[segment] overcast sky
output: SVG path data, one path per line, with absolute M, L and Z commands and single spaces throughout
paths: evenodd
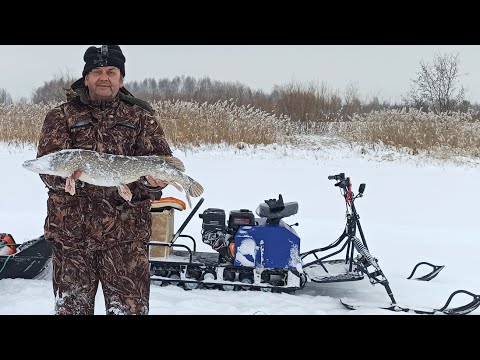
M 480 103 L 480 45 L 121 45 L 126 57 L 126 82 L 148 78 L 170 78 L 183 75 L 198 78 L 207 76 L 212 80 L 241 82 L 253 89 L 261 89 L 269 93 L 275 85 L 282 85 L 294 80 L 306 84 L 312 81 L 326 84 L 332 89 L 338 89 L 342 95 L 349 84 L 357 85 L 362 99 L 370 99 L 374 96 L 390 102 L 400 101 L 402 96 L 409 90 L 411 81 L 420 68 L 420 61 L 432 62 L 434 54 L 459 53 L 462 84 L 467 88 L 467 100 Z M 89 45 L 0 45 L 0 87 L 8 91 L 14 100 L 31 95 L 33 89 L 63 72 L 80 77 L 84 65 L 83 54 Z

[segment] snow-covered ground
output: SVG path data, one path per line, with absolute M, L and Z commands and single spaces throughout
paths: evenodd
M 259 204 L 281 194 L 286 202 L 295 201 L 299 203 L 299 213 L 285 220 L 289 223 L 300 223 L 295 229 L 301 240 L 301 252 L 325 246 L 334 241 L 342 232 L 345 224 L 345 204 L 338 190 L 327 177 L 342 172 L 351 178 L 355 194 L 360 183 L 366 183 L 365 195 L 356 204 L 371 253 L 377 258 L 399 303 L 440 308 L 454 290 L 464 289 L 480 295 L 477 264 L 480 245 L 478 234 L 478 193 L 476 186 L 480 181 L 480 173 L 474 163 L 466 164 L 441 163 L 384 149 L 374 152 L 341 145 L 318 146 L 301 149 L 275 146 L 240 149 L 225 147 L 204 148 L 193 151 L 175 151 L 174 155 L 184 160 L 188 174 L 205 186 L 204 201 L 198 213 L 209 207 L 223 209 L 227 212 L 245 208 L 254 211 Z M 292 294 L 282 294 L 246 291 L 233 292 L 201 289 L 186 291 L 178 287 L 161 287 L 152 285 L 149 314 L 345 314 L 400 314 L 374 308 L 354 311 L 345 309 L 338 300 L 343 297 L 372 302 L 389 302 L 388 296 L 381 285 L 371 285 L 366 278 L 356 282 L 322 284 L 308 283 L 304 289 Z M 11 233 L 19 243 L 42 235 L 47 193 L 38 176 L 21 168 L 22 161 L 35 157 L 35 150 L 12 148 L 0 144 L 1 183 L 0 232 Z M 0 314 L 53 314 L 53 294 L 49 278 L 42 280 L 0 279 Z M 420 260 L 446 266 L 438 277 L 429 282 L 405 279 Z M 201 220 L 196 214 L 183 232 L 197 238 L 198 251 L 214 251 L 200 240 Z M 96 314 L 103 314 L 105 310 L 101 288 L 97 295 Z M 184 195 L 170 186 L 164 194 L 185 200 Z M 175 215 L 175 227 L 179 227 L 188 214 L 188 210 Z M 472 299 L 464 295 L 458 295 L 451 305 L 459 305 Z M 479 308 L 471 314 L 480 314 Z

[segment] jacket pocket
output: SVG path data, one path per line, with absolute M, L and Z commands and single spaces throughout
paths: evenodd
M 84 204 L 81 198 L 55 193 L 50 193 L 47 202 L 47 217 L 45 223 L 45 237 L 54 239 L 61 242 L 66 246 L 73 247 L 83 247 L 82 243 L 84 242 L 85 232 L 85 222 L 84 215 L 85 213 Z
M 117 119 L 113 124 L 109 126 L 107 138 L 110 140 L 105 141 L 107 147 L 110 152 L 114 152 L 118 154 L 127 155 L 133 155 L 136 139 L 138 132 L 139 125 L 136 123 L 126 119 Z
M 126 120 L 118 120 L 113 126 L 113 127 L 118 128 L 125 128 L 130 129 L 137 130 L 138 127 L 137 124 L 130 122 Z
M 93 144 L 95 141 L 95 128 L 96 120 L 85 118 L 75 120 L 75 121 L 69 128 L 72 140 L 75 147 L 89 149 L 93 148 Z

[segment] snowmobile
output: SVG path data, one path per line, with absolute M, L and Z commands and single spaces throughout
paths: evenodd
M 251 210 L 243 209 L 230 212 L 227 223 L 225 211 L 218 208 L 208 208 L 199 216 L 202 220 L 202 241 L 212 247 L 217 252 L 197 252 L 195 238 L 181 234 L 183 230 L 205 200 L 201 198 L 177 232 L 170 243 L 150 241 L 149 246 L 167 246 L 173 248 L 172 254 L 164 257 L 150 258 L 152 280 L 158 285 L 179 284 L 188 290 L 202 286 L 206 288 L 219 288 L 227 291 L 245 289 L 282 292 L 290 292 L 305 287 L 307 278 L 302 269 L 300 255 L 300 239 L 293 228 L 281 220 L 298 212 L 298 203 L 284 203 L 281 195 L 278 200 L 270 199 L 256 209 L 261 218 L 255 218 Z M 188 237 L 193 243 L 193 251 L 189 246 L 174 243 L 179 237 Z
M 389 283 L 376 258 L 371 255 L 354 202 L 365 193 L 366 184 L 360 184 L 357 195 L 353 193 L 351 179 L 342 173 L 328 177 L 339 188 L 346 205 L 346 226 L 340 237 L 327 246 L 300 253 L 300 239 L 293 228 L 299 223 L 288 225 L 284 219 L 297 213 L 299 203 L 293 202 L 284 203 L 282 195 L 275 199 L 266 200 L 256 208 L 257 218 L 249 209 L 231 210 L 227 219 L 224 209 L 208 208 L 199 216 L 202 220 L 201 240 L 217 252 L 196 252 L 196 241 L 192 236 L 181 233 L 205 200 L 200 199 L 173 237 L 171 242 L 150 241 L 149 246 L 164 246 L 172 248 L 171 255 L 150 258 L 152 283 L 163 286 L 170 285 L 182 286 L 187 290 L 201 287 L 210 289 L 235 290 L 255 290 L 292 293 L 303 288 L 309 283 L 324 283 L 358 281 L 367 277 L 372 285 L 381 284 L 385 289 L 391 302 L 377 306 L 386 310 L 408 312 L 420 314 L 467 314 L 480 307 L 480 296 L 465 290 L 457 290 L 450 295 L 443 307 L 437 309 L 402 305 L 396 301 Z M 428 281 L 436 277 L 445 266 L 421 262 L 416 265 L 407 279 Z M 473 297 L 469 303 L 456 307 L 448 307 L 457 294 L 465 294 Z M 341 304 L 351 310 L 363 307 L 372 307 L 372 304 L 362 304 L 346 298 L 340 298 Z M 191 239 L 193 248 L 183 244 L 176 244 L 177 239 L 181 237 Z M 415 276 L 416 271 L 422 266 L 429 266 L 430 272 L 420 276 Z
M 14 278 L 33 279 L 41 275 L 46 269 L 51 261 L 52 253 L 52 246 L 43 236 L 18 244 L 16 244 L 12 234 L 0 233 L 0 279 Z

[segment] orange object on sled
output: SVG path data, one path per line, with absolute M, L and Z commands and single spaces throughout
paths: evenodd
M 167 197 L 163 198 L 159 199 L 161 200 L 156 200 L 152 202 L 152 208 L 173 208 L 181 211 L 186 209 L 186 205 L 183 201 L 173 197 Z
M 0 233 L 0 255 L 6 256 L 11 255 L 16 253 L 16 244 L 11 234 Z

